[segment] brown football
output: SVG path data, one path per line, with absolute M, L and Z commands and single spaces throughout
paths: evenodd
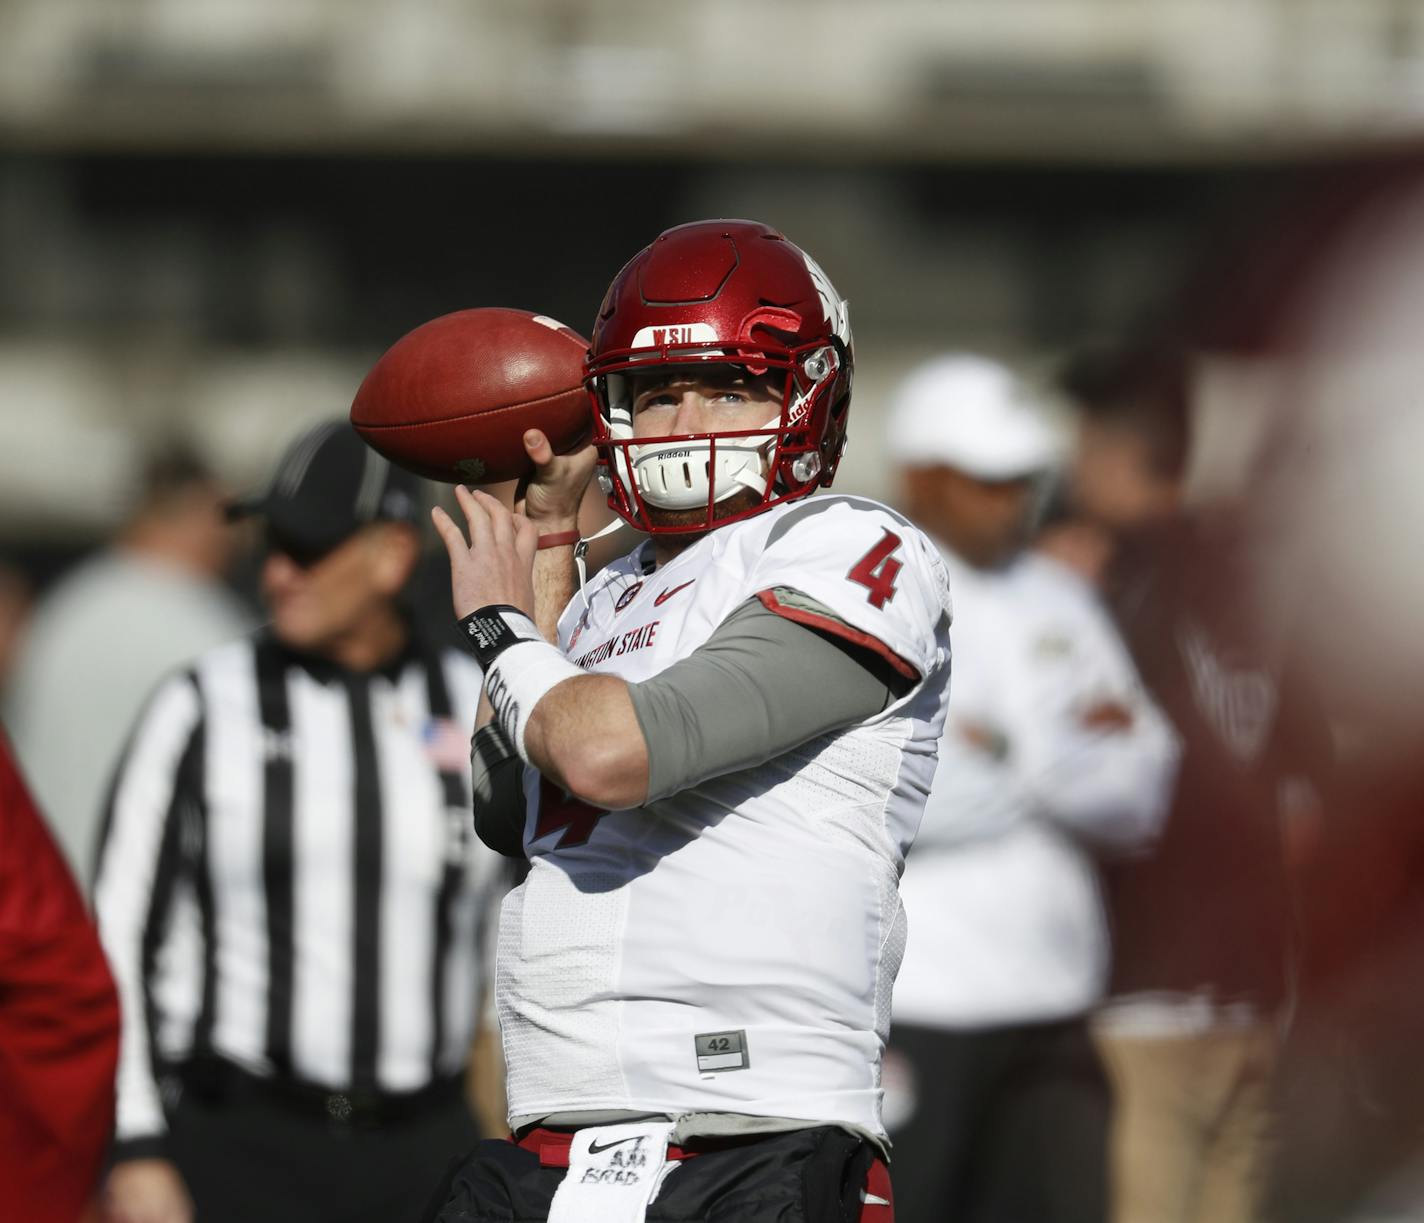
M 367 374 L 351 404 L 350 421 L 367 443 L 394 463 L 428 478 L 454 483 L 488 484 L 519 478 L 532 470 L 521 440 L 526 430 L 537 427 L 547 435 L 556 453 L 566 453 L 585 444 L 591 432 L 591 404 L 582 384 L 582 366 L 588 342 L 575 331 L 547 316 L 511 308 L 476 308 L 444 315 L 415 328 L 390 347 Z

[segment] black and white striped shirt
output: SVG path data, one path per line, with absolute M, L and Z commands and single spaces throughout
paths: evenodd
M 384 670 L 358 675 L 286 650 L 263 634 L 215 649 L 154 693 L 126 749 L 111 795 L 94 894 L 96 913 L 123 1005 L 117 1134 L 120 1155 L 158 1153 L 165 1128 L 158 1081 L 164 1066 L 211 1053 L 252 1071 L 337 1089 L 410 1092 L 459 1071 L 467 1054 L 488 968 L 485 933 L 505 878 L 498 859 L 471 835 L 467 746 L 482 683 L 479 668 L 463 654 L 417 646 Z

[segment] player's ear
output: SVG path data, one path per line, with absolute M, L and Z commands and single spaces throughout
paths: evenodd
M 393 596 L 403 589 L 412 576 L 420 555 L 420 542 L 417 530 L 408 524 L 388 522 L 376 525 L 373 535 L 373 575 L 378 588 L 384 595 Z

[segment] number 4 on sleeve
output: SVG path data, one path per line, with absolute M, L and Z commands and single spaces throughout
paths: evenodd
M 847 579 L 869 589 L 868 601 L 879 610 L 888 602 L 893 600 L 895 593 L 895 581 L 904 565 L 892 555 L 902 545 L 901 537 L 886 528 L 881 540 L 864 555 L 847 573 Z

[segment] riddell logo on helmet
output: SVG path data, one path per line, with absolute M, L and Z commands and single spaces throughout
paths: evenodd
M 684 324 L 641 328 L 635 335 L 632 342 L 632 348 L 661 347 L 693 344 L 716 341 L 717 336 L 714 328 L 706 323 Z

